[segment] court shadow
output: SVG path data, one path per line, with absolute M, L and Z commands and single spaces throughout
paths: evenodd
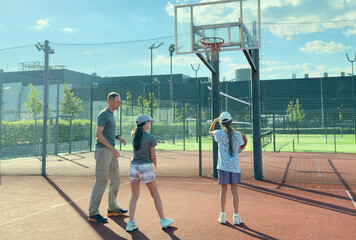
M 132 240 L 149 240 L 149 238 L 142 232 L 138 228 L 131 232 L 126 232 L 131 235 Z M 128 217 L 127 215 L 123 216 L 119 216 L 110 218 L 112 220 L 122 228 L 126 231 L 126 228 L 127 224 L 124 220 L 125 218 L 129 218 Z
M 66 193 L 57 185 L 47 176 L 43 176 L 43 177 L 59 194 L 80 216 L 83 220 L 89 224 L 102 238 L 103 239 L 113 239 L 124 240 L 126 239 L 118 235 L 110 229 L 103 224 L 90 222 L 86 219 L 88 218 L 87 214 L 83 212 L 83 211 Z
M 328 210 L 345 214 L 353 216 L 356 216 L 356 210 L 351 209 L 337 205 L 320 201 L 307 198 L 286 193 L 280 191 L 267 188 L 251 184 L 241 183 L 240 187 L 261 193 L 270 195 L 276 197 L 304 204 Z
M 277 238 L 275 238 L 266 234 L 260 232 L 252 229 L 248 227 L 245 223 L 243 223 L 237 226 L 230 224 L 232 223 L 227 222 L 225 226 L 229 227 L 230 228 L 234 229 L 243 233 L 249 236 L 257 239 L 270 240 L 277 240 Z
M 178 228 L 171 226 L 166 229 L 163 229 L 164 232 L 168 234 L 171 238 L 173 240 L 179 240 L 181 239 L 177 237 L 174 233 L 177 229 L 178 231 Z
M 75 164 L 84 168 L 91 168 L 89 167 L 84 165 L 77 162 L 75 161 L 83 158 L 84 158 L 84 157 L 76 159 L 70 159 L 60 155 L 57 155 L 59 156 L 55 156 L 59 158 L 58 162 L 59 161 L 67 161 Z
M 309 189 L 296 186 L 294 186 L 290 184 L 283 184 L 283 188 L 288 188 L 297 190 L 306 192 L 320 195 L 335 198 L 345 200 L 349 200 L 349 198 L 345 196 L 335 195 L 337 194 L 328 193 L 317 190 Z M 262 180 L 267 183 L 280 186 L 280 183 L 269 180 Z

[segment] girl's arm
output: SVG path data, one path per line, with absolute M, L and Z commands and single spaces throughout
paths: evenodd
M 155 172 L 157 168 L 156 156 L 155 151 L 155 147 L 151 147 L 151 159 L 153 163 L 154 169 Z
M 209 134 L 212 135 L 213 135 L 214 129 L 215 129 L 215 125 L 218 121 L 219 123 L 219 118 L 215 118 L 217 119 L 213 119 L 215 120 L 213 121 L 211 126 L 209 130 Z

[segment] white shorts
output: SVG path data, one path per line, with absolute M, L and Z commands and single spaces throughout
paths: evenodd
M 129 167 L 129 176 L 130 182 L 140 182 L 145 184 L 146 183 L 152 182 L 155 178 L 155 174 L 153 168 L 153 163 L 141 164 L 133 164 L 131 163 Z

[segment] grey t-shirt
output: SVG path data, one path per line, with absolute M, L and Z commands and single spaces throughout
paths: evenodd
M 157 145 L 157 142 L 154 136 L 155 135 L 150 134 L 146 132 L 143 132 L 142 138 L 141 141 L 140 148 L 137 152 L 133 147 L 133 154 L 132 163 L 135 164 L 141 164 L 152 163 L 151 154 L 151 147 L 153 147 Z
M 113 146 L 115 146 L 115 133 L 116 123 L 114 117 L 114 115 L 108 108 L 103 110 L 99 113 L 97 120 L 97 125 L 100 126 L 104 127 L 102 133 L 105 139 Z M 99 148 L 105 147 L 105 145 L 103 144 L 97 139 L 96 147 Z

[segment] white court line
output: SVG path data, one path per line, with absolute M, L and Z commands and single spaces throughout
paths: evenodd
M 0 223 L 0 226 L 4 225 L 18 221 L 22 220 L 23 219 L 37 215 L 44 212 L 49 211 L 53 209 L 54 209 L 67 205 L 81 200 L 87 198 L 88 198 L 92 195 L 88 195 L 86 196 L 81 198 L 68 202 L 57 204 L 45 209 L 38 211 L 34 213 L 29 214 L 19 218 L 14 219 L 4 223 Z M 120 186 L 123 186 L 128 184 L 131 182 L 126 182 L 128 183 L 120 184 Z
M 347 195 L 348 195 L 352 202 L 355 208 L 356 208 L 356 204 L 349 191 L 347 189 L 346 191 Z
M 28 215 L 26 215 L 22 217 L 14 219 L 4 223 L 1 223 L 0 226 L 15 222 L 26 218 L 31 217 L 38 214 L 54 209 L 71 203 L 74 202 L 90 197 L 90 195 L 83 197 L 72 201 L 59 204 L 51 206 L 51 207 L 44 209 Z
M 316 156 L 315 159 L 317 166 L 319 174 L 319 176 L 322 176 L 319 166 Z

